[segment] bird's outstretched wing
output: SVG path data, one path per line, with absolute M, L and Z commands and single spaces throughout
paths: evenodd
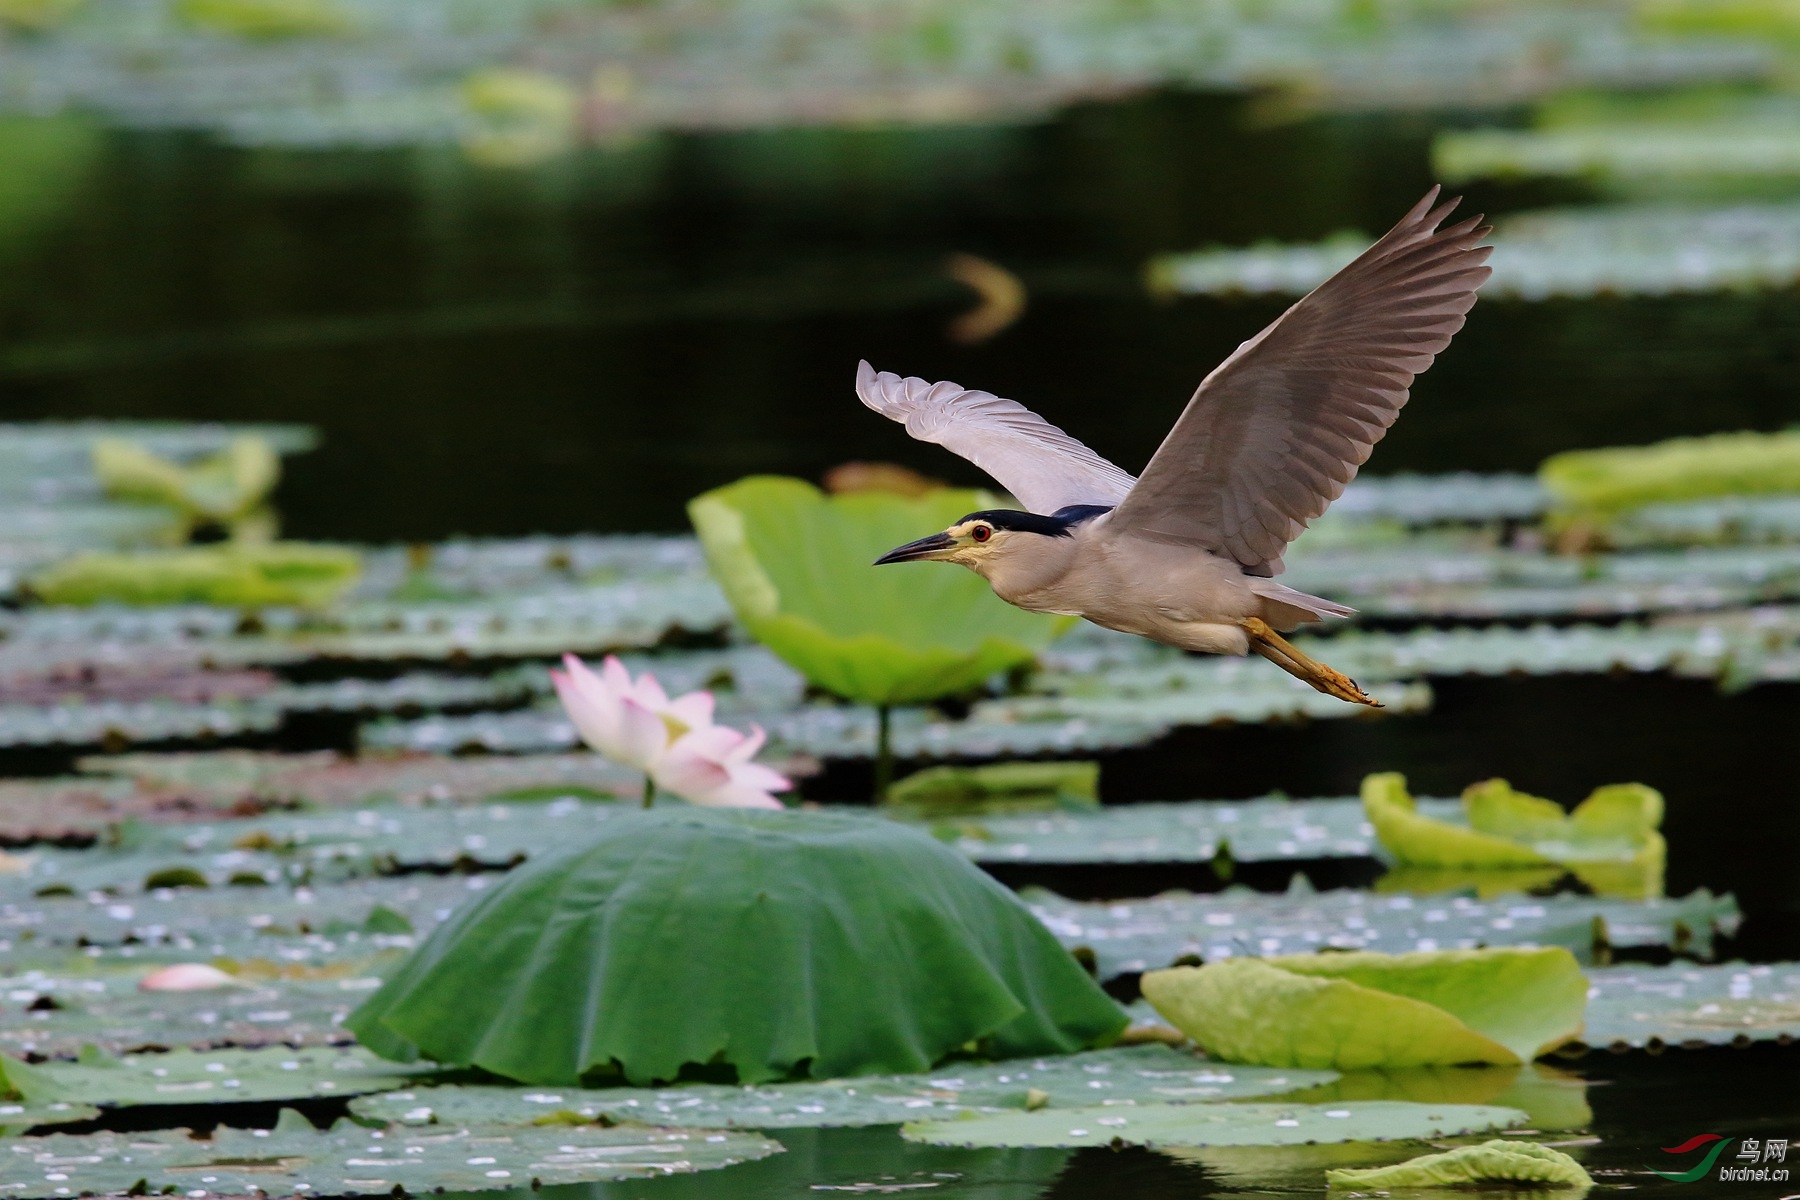
M 858 396 L 866 406 L 904 425 L 912 438 L 943 445 L 981 468 L 1033 513 L 1047 515 L 1070 505 L 1117 505 L 1133 487 L 1133 477 L 1020 404 L 982 391 L 968 390 L 948 381 L 935 383 L 876 371 L 865 361 L 859 364 L 856 386 Z
M 1231 558 L 1254 574 L 1277 575 L 1286 546 L 1343 491 L 1408 400 L 1410 385 L 1459 330 L 1491 268 L 1483 266 L 1492 248 L 1475 244 L 1489 232 L 1478 216 L 1439 230 L 1458 200 L 1438 205 L 1435 187 L 1394 229 L 1238 349 L 1203 381 L 1132 491 L 1110 519 L 1114 530 L 1203 548 Z

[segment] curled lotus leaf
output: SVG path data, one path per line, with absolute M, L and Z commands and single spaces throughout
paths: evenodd
M 1596 890 L 1653 898 L 1661 895 L 1666 846 L 1658 830 L 1664 809 L 1661 794 L 1641 784 L 1615 784 L 1599 788 L 1568 814 L 1554 802 L 1513 790 L 1505 780 L 1494 779 L 1471 785 L 1463 794 L 1464 825 L 1420 814 L 1401 774 L 1385 773 L 1367 776 L 1362 785 L 1363 810 L 1385 848 L 1400 864 L 1423 867 L 1533 870 L 1556 864 L 1595 874 Z
M 1065 1053 L 1109 1041 L 1127 1024 L 1125 1015 L 1012 893 L 928 835 L 879 818 L 820 813 L 660 808 L 616 814 L 576 848 L 529 861 L 441 925 L 346 1022 L 364 1044 L 388 1057 L 477 1066 L 523 1082 L 566 1085 L 616 1067 L 634 1084 L 673 1080 L 689 1065 L 717 1063 L 752 1085 L 803 1071 L 816 1078 L 921 1071 L 973 1042 L 993 1057 Z
M 996 673 L 1023 666 L 1070 625 L 1068 619 L 1023 612 L 996 598 L 984 582 L 967 571 L 938 564 L 876 570 L 873 560 L 896 546 L 944 528 L 968 512 L 996 505 L 992 494 L 944 488 L 914 499 L 876 491 L 829 496 L 801 480 L 754 476 L 695 498 L 688 508 L 715 576 L 747 630 L 816 685 L 848 699 L 881 705 L 918 703 L 970 690 Z
M 226 522 L 245 516 L 268 496 L 280 478 L 280 455 L 267 440 L 242 433 L 213 454 L 193 464 L 181 465 L 129 440 L 115 437 L 100 438 L 93 444 L 93 466 L 108 494 L 124 499 L 166 505 L 193 517 Z
M 1397 1068 L 1474 1063 L 1511 1064 L 1526 1062 L 1581 1035 L 1588 985 L 1571 953 L 1561 948 L 1507 948 L 1388 955 L 1368 952 L 1241 959 L 1149 972 L 1142 977 L 1142 992 L 1159 1013 L 1213 1055 L 1227 1061 L 1311 1068 Z
M 1330 1188 L 1354 1188 L 1358 1191 L 1425 1188 L 1465 1188 L 1471 1185 L 1528 1184 L 1536 1188 L 1579 1189 L 1582 1195 L 1594 1185 L 1591 1176 L 1574 1158 L 1555 1148 L 1528 1142 L 1494 1139 L 1477 1145 L 1461 1146 L 1445 1152 L 1424 1155 L 1401 1163 L 1371 1168 L 1342 1168 L 1327 1171 L 1326 1179 Z

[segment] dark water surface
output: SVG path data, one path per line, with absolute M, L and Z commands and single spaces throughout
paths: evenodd
M 847 458 L 884 458 L 971 483 L 969 468 L 860 408 L 849 389 L 855 362 L 984 387 L 1029 403 L 1129 468 L 1141 466 L 1202 374 L 1282 309 L 1276 300 L 1151 300 L 1140 283 L 1144 261 L 1157 251 L 1385 228 L 1426 189 L 1433 116 L 1336 117 L 1263 127 L 1249 100 L 1166 92 L 1021 127 L 745 133 L 649 139 L 515 175 L 473 169 L 450 151 L 296 153 L 231 149 L 183 134 L 76 131 L 42 202 L 0 229 L 0 418 L 151 417 L 310 422 L 325 434 L 321 449 L 293 462 L 279 498 L 291 535 L 375 540 L 684 527 L 683 501 L 706 488 L 758 470 L 812 476 Z M 1765 686 L 1731 698 L 1692 681 L 1568 678 L 1436 681 L 1438 710 L 1424 718 L 1186 732 L 1107 761 L 1108 800 L 1349 792 L 1367 769 L 1404 769 L 1420 792 L 1447 793 L 1492 774 L 1570 801 L 1598 783 L 1641 778 L 1669 795 L 1670 889 L 1736 890 L 1752 916 L 1735 950 L 1757 958 L 1800 957 L 1799 688 Z M 1483 302 L 1372 462 L 1375 470 L 1529 469 L 1553 450 L 1728 429 L 1782 427 L 1800 418 L 1800 298 L 1793 293 L 1548 303 Z M 759 1197 L 883 1193 L 1006 1198 L 1191 1197 L 1319 1187 L 1318 1163 L 1246 1174 L 1142 1151 L 973 1153 L 908 1146 L 886 1131 L 783 1132 L 790 1154 L 720 1174 L 577 1190 L 607 1197 Z M 1708 1131 L 1731 1137 L 1800 1136 L 1799 1051 L 1766 1043 L 1749 1049 L 1592 1056 L 1563 1066 L 1590 1078 L 1602 1182 L 1691 1195 L 1789 1196 L 1800 1187 L 1666 1182 L 1643 1172 L 1676 1161 L 1657 1149 Z M 979 253 L 1017 272 L 1032 292 L 1024 320 L 981 346 L 956 346 L 943 330 L 972 297 L 942 272 L 952 252 Z M 1588 199 L 1572 185 L 1478 187 L 1471 201 L 1493 213 Z M 1144 876 L 1089 880 L 1091 894 L 1141 894 Z
M 54 203 L 0 247 L 0 411 L 9 417 L 134 416 L 308 421 L 324 429 L 324 448 L 294 465 L 280 498 L 293 535 L 381 540 L 479 534 L 682 528 L 685 498 L 751 471 L 814 475 L 845 458 L 885 458 L 972 483 L 968 467 L 862 410 L 849 389 L 855 362 L 993 389 L 1037 407 L 1131 469 L 1142 465 L 1203 373 L 1284 307 L 1274 299 L 1153 301 L 1140 284 L 1146 258 L 1168 250 L 1386 228 L 1428 187 L 1431 117 L 1333 117 L 1262 127 L 1249 100 L 1166 92 L 1021 127 L 782 131 L 657 138 L 514 174 L 471 167 L 450 150 L 309 153 L 234 149 L 178 133 L 94 133 L 67 153 Z M 1375 458 L 1373 470 L 1528 469 L 1555 449 L 1723 429 L 1781 427 L 1800 415 L 1800 305 L 1790 294 L 1536 304 L 1484 301 Z M 982 346 L 956 346 L 943 329 L 972 297 L 942 273 L 948 254 L 980 253 L 1019 273 L 1033 296 L 1023 321 Z M 1493 213 L 1584 198 L 1569 185 L 1475 189 L 1470 203 Z

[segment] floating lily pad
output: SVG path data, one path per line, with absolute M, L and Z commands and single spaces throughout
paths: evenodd
M 1559 1150 L 1533 1143 L 1495 1139 L 1477 1145 L 1461 1146 L 1448 1151 L 1420 1156 L 1402 1163 L 1373 1168 L 1346 1168 L 1327 1171 L 1329 1187 L 1387 1191 L 1395 1189 L 1438 1188 L 1524 1184 L 1536 1189 L 1578 1189 L 1584 1195 L 1594 1181 L 1576 1160 Z
M 1363 521 L 1389 519 L 1414 527 L 1445 523 L 1479 523 L 1536 519 L 1549 505 L 1550 497 L 1537 477 L 1528 474 L 1453 472 L 1438 474 L 1359 475 L 1333 504 L 1330 513 L 1338 519 L 1353 518 Z M 1317 521 L 1298 544 L 1304 546 L 1321 525 Z
M 829 497 L 801 480 L 759 476 L 708 493 L 692 501 L 689 510 L 713 571 L 742 622 L 754 636 L 819 686 L 848 699 L 878 705 L 915 704 L 971 690 L 993 674 L 1023 665 L 1068 626 L 1068 620 L 1024 612 L 998 600 L 978 576 L 940 564 L 877 571 L 872 562 L 892 547 L 942 529 L 970 511 L 992 506 L 995 498 L 983 492 L 943 490 L 915 499 L 877 491 Z
M 161 960 L 155 959 L 98 970 L 92 957 L 84 954 L 74 963 L 25 968 L 0 980 L 12 1002 L 0 1016 L 0 1047 L 9 1053 L 75 1057 L 89 1044 L 114 1054 L 174 1046 L 209 1048 L 344 1044 L 353 1040 L 340 1022 L 380 981 L 371 973 L 357 974 L 349 961 L 323 971 L 293 970 L 292 977 L 281 977 L 277 968 L 239 988 L 183 993 L 138 991 L 136 982 Z M 48 998 L 55 1004 L 30 1011 L 20 997 Z M 16 964 L 21 956 L 16 948 L 7 958 Z
M 362 1042 L 383 1055 L 473 1065 L 529 1082 L 568 1084 L 615 1063 L 634 1083 L 674 1079 L 684 1065 L 723 1062 L 748 1084 L 774 1079 L 800 1068 L 818 1077 L 925 1069 L 951 1051 L 978 1040 L 997 1056 L 1068 1052 L 1110 1037 L 1125 1025 L 1125 1016 L 1007 890 L 931 838 L 879 819 L 808 813 L 661 809 L 621 814 L 604 823 L 585 846 L 530 862 L 439 928 L 348 1022 Z M 571 1003 L 569 979 L 587 979 L 590 1001 Z M 669 996 L 682 996 L 684 1020 L 671 1023 L 665 1007 Z
M 1214 1055 L 1228 1061 L 1315 1068 L 1399 1068 L 1476 1063 L 1525 1063 L 1580 1036 L 1588 987 L 1572 955 L 1561 949 L 1492 949 L 1391 955 L 1360 953 L 1235 960 L 1145 973 L 1141 984 L 1146 999 L 1174 1025 Z
M 1787 286 L 1800 278 L 1800 206 L 1790 204 L 1746 205 L 1709 208 L 1652 205 L 1557 209 L 1499 217 L 1491 240 L 1493 277 L 1484 285 L 1483 295 L 1532 301 L 1564 296 L 1645 295 Z M 1179 294 L 1303 294 L 1346 265 L 1370 243 L 1367 236 L 1346 233 L 1312 244 L 1272 245 L 1159 256 L 1148 267 L 1149 284 L 1154 291 Z
M 431 1070 L 427 1067 L 408 1067 L 381 1060 L 360 1047 L 348 1046 L 334 1049 L 281 1047 L 204 1051 L 174 1049 L 164 1053 L 113 1056 L 99 1050 L 83 1054 L 78 1062 L 51 1061 L 38 1065 L 36 1070 L 60 1098 L 109 1107 L 157 1104 L 235 1103 L 329 1096 L 350 1096 L 405 1086 L 409 1079 Z
M 230 1195 L 309 1192 L 324 1195 L 389 1192 L 396 1186 L 420 1195 L 438 1188 L 459 1191 L 524 1188 L 530 1185 L 655 1177 L 721 1168 L 781 1152 L 780 1144 L 748 1132 L 657 1129 L 640 1125 L 535 1127 L 470 1125 L 435 1129 L 369 1130 L 346 1120 L 323 1132 L 289 1109 L 274 1130 L 244 1130 L 221 1125 L 205 1142 L 189 1138 L 185 1131 L 53 1135 L 11 1142 L 0 1173 L 0 1195 L 23 1198 L 64 1196 L 76 1192 L 123 1193 L 142 1180 L 152 1193 L 169 1186 L 184 1194 Z
M 1450 180 L 1531 176 L 1576 176 L 1605 183 L 1610 191 L 1642 192 L 1650 183 L 1699 185 L 1722 179 L 1737 187 L 1756 179 L 1788 180 L 1800 176 L 1800 108 L 1790 95 L 1677 95 L 1587 97 L 1546 105 L 1534 129 L 1476 129 L 1447 131 L 1435 137 L 1431 157 L 1440 177 Z
M 982 862 L 1096 863 L 1101 862 L 1209 862 L 1225 848 L 1235 861 L 1272 861 L 1365 856 L 1374 854 L 1377 844 L 1359 803 L 1351 798 L 1296 800 L 1271 798 L 1247 801 L 1159 802 L 1109 806 L 1095 811 L 920 818 L 933 833 Z M 1455 812 L 1457 801 L 1420 801 L 1427 812 Z
M 453 758 L 430 755 L 366 755 L 350 758 L 328 753 L 282 754 L 247 751 L 216 751 L 207 753 L 114 755 L 81 759 L 77 766 L 84 772 L 129 778 L 140 791 L 170 790 L 192 795 L 197 791 L 227 804 L 254 798 L 302 803 L 310 807 L 343 808 L 398 801 L 402 804 L 464 804 L 489 798 L 590 799 L 641 793 L 641 778 L 590 753 L 520 757 Z
M 48 705 L 0 705 L 0 746 L 56 746 L 95 747 L 114 740 L 136 743 L 232 736 L 273 731 L 281 722 L 281 710 L 257 698 L 192 704 L 175 701 L 109 701 Z
M 893 1124 L 926 1116 L 960 1116 L 1030 1108 L 1216 1101 L 1275 1094 L 1329 1083 L 1334 1073 L 1231 1066 L 1200 1060 L 1194 1055 L 1157 1044 L 994 1063 L 948 1063 L 936 1073 L 738 1087 L 696 1084 L 664 1089 L 610 1088 L 539 1090 L 474 1086 L 440 1086 L 365 1097 L 354 1102 L 353 1111 L 366 1118 L 414 1125 L 471 1122 L 525 1123 L 567 1115 L 645 1121 L 662 1125 L 775 1129 Z
M 1800 964 L 1786 963 L 1753 965 L 1738 963 L 1704 966 L 1680 963 L 1662 967 L 1615 967 L 1591 972 L 1588 1024 L 1584 1039 L 1592 1045 L 1642 1046 L 1653 1042 L 1670 1045 L 1710 1045 L 1800 1037 Z
M 958 1120 L 918 1122 L 902 1127 L 905 1138 L 937 1144 L 976 1147 L 1015 1146 L 1079 1147 L 1121 1144 L 1151 1147 L 1274 1146 L 1401 1139 L 1416 1140 L 1506 1128 L 1524 1123 L 1526 1114 L 1516 1109 L 1480 1105 L 1422 1104 L 1399 1101 L 1348 1101 L 1328 1106 L 1257 1103 L 1190 1105 L 1149 1105 L 1041 1111 Z
M 39 1125 L 63 1124 L 90 1119 L 99 1115 L 99 1109 L 76 1101 L 39 1067 L 29 1065 L 17 1059 L 0 1054 L 0 1135 L 9 1129 L 24 1129 Z
M 1073 902 L 1036 888 L 1023 893 L 1033 911 L 1065 945 L 1093 951 L 1101 977 L 1166 967 L 1184 956 L 1198 955 L 1208 962 L 1248 955 L 1308 954 L 1321 949 L 1399 952 L 1507 945 L 1560 946 L 1588 963 L 1597 948 L 1672 946 L 1690 954 L 1710 954 L 1714 931 L 1734 932 L 1741 918 L 1734 900 L 1701 890 L 1676 900 L 1628 901 L 1574 895 L 1501 897 L 1486 902 L 1462 895 L 1432 898 L 1345 890 L 1268 895 L 1237 888 L 1213 895 L 1174 893 L 1142 900 Z
M 1594 1116 L 1586 1100 L 1587 1082 L 1580 1077 L 1537 1063 L 1518 1065 L 1422 1067 L 1393 1070 L 1361 1070 L 1345 1072 L 1335 1081 L 1286 1096 L 1286 1100 L 1326 1106 L 1349 1100 L 1401 1100 L 1422 1103 L 1484 1104 L 1518 1109 L 1526 1113 L 1530 1127 L 1540 1131 L 1563 1131 L 1590 1128 Z

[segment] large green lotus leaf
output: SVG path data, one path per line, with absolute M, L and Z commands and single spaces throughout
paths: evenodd
M 940 563 L 874 568 L 874 559 L 896 546 L 947 527 L 962 515 L 994 504 L 991 494 L 945 489 L 912 499 L 878 491 L 830 497 L 801 480 L 754 476 L 695 498 L 688 508 L 715 576 L 749 632 L 820 687 L 850 699 L 880 705 L 916 703 L 969 690 L 993 674 L 1025 664 L 1070 624 L 1066 619 L 1027 613 L 998 600 L 983 581 L 966 570 Z
M 1589 1128 L 1594 1117 L 1586 1101 L 1586 1080 L 1539 1063 L 1513 1065 L 1448 1066 L 1348 1071 L 1326 1084 L 1283 1097 L 1292 1103 L 1329 1104 L 1353 1100 L 1403 1100 L 1424 1103 L 1486 1104 L 1519 1109 L 1527 1114 L 1531 1128 L 1548 1132 Z
M 198 1052 L 187 1049 L 115 1057 L 90 1047 L 77 1062 L 49 1061 L 35 1068 L 60 1098 L 107 1106 L 246 1102 L 353 1095 L 404 1086 L 410 1079 L 433 1069 L 427 1066 L 407 1067 L 377 1058 L 359 1046 L 297 1049 L 281 1046 L 258 1049 L 229 1049 Z
M 637 1084 L 673 1079 L 688 1064 L 729 1064 L 743 1083 L 767 1082 L 800 1070 L 815 1077 L 921 1071 L 973 1041 L 994 1057 L 1071 1052 L 1111 1038 L 1127 1018 L 1011 892 L 930 836 L 878 818 L 801 812 L 659 809 L 618 814 L 599 826 L 586 844 L 532 861 L 449 918 L 346 1023 L 366 1045 L 387 1056 L 474 1065 L 526 1082 L 569 1084 L 616 1063 Z
M 1151 1147 L 1268 1145 L 1277 1146 L 1372 1140 L 1421 1139 L 1506 1128 L 1522 1124 L 1526 1114 L 1516 1109 L 1484 1105 L 1422 1104 L 1403 1101 L 1352 1101 L 1334 1105 L 1259 1103 L 1133 1106 L 1040 1111 L 957 1120 L 921 1122 L 902 1126 L 906 1138 L 937 1144 L 976 1147 L 1017 1146 L 1067 1147 L 1102 1146 L 1117 1142 Z
M 1359 1193 L 1374 1190 L 1463 1187 L 1525 1182 L 1534 1188 L 1579 1189 L 1584 1196 L 1594 1181 L 1575 1159 L 1557 1149 L 1528 1142 L 1496 1139 L 1381 1167 L 1336 1169 L 1327 1171 L 1327 1184 L 1333 1188 L 1356 1188 Z
M 1232 1066 L 1206 1061 L 1164 1045 L 1143 1045 L 988 1064 L 962 1062 L 945 1064 L 937 1073 L 765 1084 L 749 1088 L 693 1083 L 671 1088 L 560 1088 L 553 1091 L 473 1085 L 448 1085 L 363 1097 L 352 1104 L 353 1111 L 366 1118 L 410 1124 L 544 1120 L 557 1113 L 653 1122 L 660 1125 L 780 1129 L 891 1124 L 926 1116 L 988 1113 L 1032 1107 L 1080 1107 L 1101 1100 L 1114 1104 L 1197 1102 L 1272 1095 L 1330 1083 L 1335 1073 Z
M 293 1110 L 285 1110 L 273 1131 L 217 1127 L 206 1141 L 189 1138 L 186 1130 L 44 1136 L 13 1144 L 0 1195 L 23 1198 L 125 1193 L 141 1180 L 151 1195 L 169 1189 L 184 1195 L 376 1194 L 402 1188 L 407 1194 L 524 1188 L 532 1185 L 659 1177 L 720 1168 L 781 1152 L 779 1143 L 745 1131 L 667 1129 L 633 1124 L 531 1127 L 482 1125 L 372 1130 L 346 1120 L 323 1132 Z
M 1228 1060 L 1278 1066 L 1349 1069 L 1524 1062 L 1581 1034 L 1588 986 L 1572 954 L 1561 948 L 1509 948 L 1390 955 L 1365 952 L 1235 960 L 1145 973 L 1142 992 L 1159 1013 L 1215 1056 Z

